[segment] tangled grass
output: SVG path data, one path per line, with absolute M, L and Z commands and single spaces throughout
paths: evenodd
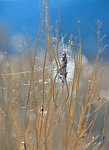
M 68 150 L 87 150 L 108 149 L 108 145 L 109 141 L 108 136 L 108 119 L 107 117 L 109 100 L 108 97 L 102 97 L 100 91 L 100 87 L 103 74 L 103 70 L 100 59 L 101 58 L 101 54 L 105 47 L 101 49 L 100 38 L 100 24 L 98 24 L 98 51 L 96 59 L 92 66 L 87 69 L 83 67 L 82 60 L 82 45 L 80 35 L 80 30 L 78 30 L 79 36 L 79 42 L 76 46 L 70 34 L 68 34 L 69 44 L 73 56 L 74 64 L 74 72 L 72 78 L 68 83 L 66 78 L 64 83 L 60 82 L 56 82 L 58 71 L 61 65 L 59 54 L 58 35 L 59 30 L 57 25 L 56 31 L 55 44 L 52 42 L 52 38 L 49 29 L 50 29 L 49 20 L 50 18 L 48 8 L 45 0 L 42 7 L 40 27 L 36 44 L 36 48 L 33 55 L 32 54 L 29 47 L 29 52 L 25 54 L 25 52 L 19 56 L 19 59 L 12 61 L 7 54 L 5 56 L 7 60 L 7 65 L 1 64 L 0 69 L 0 136 L 0 140 L 1 150 L 48 150 L 52 149 L 59 150 L 63 149 Z M 38 55 L 39 45 L 42 27 L 42 21 L 44 14 L 45 9 L 46 11 L 46 32 L 45 45 L 44 56 L 43 58 Z M 57 71 L 54 78 L 52 64 L 54 61 Z M 62 38 L 62 44 L 64 50 L 64 38 Z M 84 79 L 83 77 L 83 71 L 86 69 Z

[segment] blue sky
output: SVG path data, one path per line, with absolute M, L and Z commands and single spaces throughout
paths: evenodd
M 90 40 L 89 44 L 90 48 L 94 47 L 95 43 L 94 41 L 96 38 L 93 28 L 96 29 L 96 20 L 99 19 L 103 22 L 103 28 L 102 32 L 107 35 L 106 41 L 108 45 L 109 41 L 108 39 L 109 37 L 109 1 L 107 0 L 60 0 L 61 2 L 61 11 L 60 30 L 63 34 L 67 32 L 71 33 L 76 34 L 76 30 L 77 28 L 76 24 L 77 20 L 81 20 L 81 29 L 83 41 L 83 43 L 86 43 Z M 23 34 L 27 33 L 34 38 L 38 35 L 37 34 L 39 27 L 39 18 L 41 6 L 40 8 L 41 1 L 40 3 L 41 0 L 0 0 L 0 23 L 1 23 L 5 24 L 12 34 Z M 55 28 L 57 17 L 57 0 L 51 0 L 50 4 L 51 24 L 51 29 L 54 30 Z M 87 49 L 87 44 L 86 44 L 85 49 Z
M 0 17 L 1 21 L 6 22 L 7 24 L 13 31 L 18 32 L 24 32 L 25 30 L 29 30 L 30 33 L 32 33 L 32 29 L 36 27 L 37 28 L 36 22 L 38 21 L 38 9 L 37 5 L 38 5 L 36 1 L 32 0 L 30 3 L 30 0 L 16 0 L 12 1 L 3 1 L 5 2 L 1 1 L 0 4 Z

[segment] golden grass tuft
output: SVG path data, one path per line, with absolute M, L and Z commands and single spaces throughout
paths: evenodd
M 69 33 L 68 36 L 70 43 L 69 45 L 71 48 L 73 56 L 75 69 L 73 79 L 72 77 L 72 82 L 68 82 L 65 80 L 64 84 L 60 82 L 56 82 L 59 67 L 61 66 L 59 55 L 59 42 L 58 38 L 59 32 L 59 25 L 57 25 L 56 32 L 55 44 L 56 48 L 54 49 L 52 38 L 50 31 L 50 21 L 49 9 L 47 6 L 46 0 L 44 0 L 41 16 L 40 23 L 40 27 L 36 43 L 36 47 L 34 53 L 29 51 L 26 55 L 21 55 L 17 62 L 9 60 L 11 59 L 7 55 L 8 65 L 4 68 L 1 64 L 0 69 L 0 136 L 0 144 L 3 150 L 12 150 L 16 149 L 21 150 L 59 150 L 63 149 L 68 150 L 83 150 L 108 149 L 108 144 L 109 142 L 107 133 L 108 129 L 108 123 L 107 118 L 109 99 L 106 97 L 101 97 L 100 93 L 100 89 L 103 72 L 102 66 L 100 60 L 101 54 L 104 49 L 105 48 L 101 48 L 100 39 L 100 25 L 98 22 L 98 51 L 96 59 L 94 64 L 92 65 L 91 69 L 87 70 L 85 74 L 84 87 L 81 84 L 84 67 L 82 64 L 82 44 L 81 40 L 79 22 L 78 23 L 79 42 L 75 49 L 75 44 Z M 46 33 L 44 55 L 43 60 L 38 54 L 39 49 L 40 51 L 39 43 L 41 36 L 42 26 L 42 22 L 44 15 L 44 10 L 46 13 Z M 52 66 L 53 60 L 55 63 L 57 68 L 57 72 L 54 78 L 53 73 Z M 62 43 L 64 49 L 64 39 L 62 36 Z M 102 121 L 101 118 L 100 113 L 102 116 Z

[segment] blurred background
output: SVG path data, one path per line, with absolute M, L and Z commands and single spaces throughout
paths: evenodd
M 83 50 L 84 55 L 85 55 L 90 59 L 95 57 L 97 49 L 97 20 L 101 20 L 102 21 L 102 25 L 101 32 L 103 37 L 105 34 L 105 38 L 102 42 L 102 45 L 109 44 L 109 1 L 107 0 L 60 0 L 60 36 L 61 38 L 61 34 L 69 33 L 70 32 L 74 37 L 78 34 L 77 29 L 77 21 L 80 20 L 81 34 L 82 38 Z M 39 30 L 40 18 L 39 18 L 41 11 L 42 0 L 0 0 L 0 51 L 5 51 L 11 54 L 13 53 L 17 53 L 18 52 L 20 48 L 20 44 L 22 37 L 27 37 L 25 36 L 29 35 L 31 44 L 34 47 L 37 36 L 38 30 Z M 58 11 L 58 0 L 49 0 L 51 20 L 50 21 L 50 26 L 51 34 L 55 35 L 55 30 L 57 21 Z M 103 56 L 106 60 L 109 56 L 109 53 L 108 48 L 103 52 Z
M 24 43 L 25 49 L 23 50 L 28 51 L 28 46 L 27 44 L 30 40 L 31 50 L 34 51 L 35 45 L 40 24 L 40 19 L 41 11 L 43 0 L 0 0 L 0 73 L 0 77 L 1 88 L 0 86 L 1 103 L 0 110 L 5 117 L 4 101 L 5 99 L 7 108 L 11 108 L 7 105 L 8 99 L 8 91 L 12 91 L 12 102 L 13 110 L 20 110 L 18 113 L 16 118 L 23 120 L 22 111 L 20 107 L 24 105 L 28 95 L 27 91 L 30 84 L 30 79 L 31 61 L 30 54 L 29 56 L 24 53 L 21 56 L 23 48 L 21 50 L 22 44 L 22 38 Z M 100 65 L 100 69 L 103 73 L 102 78 L 100 85 L 100 96 L 102 100 L 97 102 L 94 106 L 95 109 L 106 100 L 107 98 L 109 102 L 109 79 L 108 81 L 109 73 L 109 62 L 107 61 L 109 57 L 109 0 L 60 0 L 60 6 L 59 4 L 59 0 L 49 0 L 50 26 L 50 31 L 52 36 L 55 37 L 56 33 L 56 27 L 58 20 L 58 14 L 60 14 L 60 18 L 59 23 L 60 23 L 59 38 L 59 43 L 61 43 L 61 35 L 65 35 L 66 33 L 70 33 L 76 41 L 78 34 L 78 21 L 80 21 L 80 26 L 82 42 L 83 52 L 83 65 L 80 84 L 83 95 L 85 90 L 88 77 L 88 70 L 91 71 L 93 70 L 93 65 L 92 63 L 96 56 L 98 43 L 97 38 L 97 22 L 99 19 L 102 23 L 101 30 L 101 43 L 102 49 L 106 44 L 107 46 L 103 54 L 103 59 L 102 68 Z M 102 136 L 104 113 L 106 108 L 104 105 L 100 110 L 96 126 L 94 128 L 95 136 L 99 132 Z M 36 59 L 38 60 L 35 67 L 39 69 L 39 75 L 35 76 L 36 78 L 37 84 L 42 86 L 42 82 L 41 67 L 43 58 L 41 57 Z M 68 68 L 68 76 L 67 80 L 71 81 L 73 77 L 74 67 L 74 63 L 70 57 L 71 56 L 69 53 Z M 11 70 L 13 74 L 12 86 L 10 83 L 8 86 L 8 77 L 11 78 L 10 74 L 8 73 L 6 77 L 6 84 L 5 81 L 4 73 L 8 72 L 10 72 L 9 66 L 11 66 Z M 43 36 L 45 36 L 45 27 L 42 31 L 41 37 L 42 37 L 40 52 L 41 50 L 41 54 L 43 50 Z M 3 144 L 3 140 L 6 139 L 1 133 L 0 135 L 0 142 L 5 148 L 5 144 Z M 57 71 L 57 66 L 55 64 L 53 72 L 55 77 Z M 40 86 L 39 85 L 38 92 L 38 100 L 42 91 L 39 91 Z M 46 16 L 43 20 L 43 28 L 46 20 Z M 59 50 L 62 50 L 62 45 L 59 45 Z M 11 123 L 6 120 L 9 124 L 9 130 L 11 125 Z M 65 47 L 70 51 L 72 49 L 68 49 L 68 45 Z M 11 136 L 14 137 L 13 134 L 9 137 L 11 142 Z M 59 143 L 58 138 L 56 138 L 56 142 Z M 1 121 L 1 126 L 3 123 L 2 118 Z M 68 44 L 67 38 L 65 43 Z M 108 134 L 107 129 L 106 127 L 106 134 Z M 30 72 L 26 77 L 26 73 Z M 3 128 L 3 134 L 4 132 L 4 125 Z M 97 80 L 94 84 L 98 82 Z M 80 113 L 79 106 L 78 109 Z M 8 59 L 8 55 L 10 56 Z M 109 111 L 108 109 L 107 115 Z

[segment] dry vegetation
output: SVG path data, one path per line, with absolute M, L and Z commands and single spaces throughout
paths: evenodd
M 96 150 L 101 149 L 108 150 L 109 137 L 108 126 L 108 110 L 109 100 L 107 95 L 103 94 L 102 86 L 103 74 L 103 68 L 101 62 L 101 54 L 104 49 L 105 48 L 101 48 L 100 39 L 100 22 L 98 22 L 98 51 L 96 59 L 94 64 L 89 66 L 82 66 L 82 45 L 80 35 L 80 31 L 78 27 L 78 34 L 79 41 L 76 45 L 69 33 L 68 35 L 69 41 L 69 45 L 71 49 L 74 61 L 74 74 L 70 82 L 65 81 L 64 83 L 56 82 L 57 74 L 56 72 L 55 78 L 53 75 L 52 63 L 54 61 L 57 68 L 57 73 L 60 66 L 59 49 L 58 32 L 59 27 L 57 24 L 55 42 L 55 48 L 50 34 L 49 19 L 49 13 L 46 1 L 44 1 L 42 8 L 41 18 L 40 23 L 40 27 L 36 43 L 36 47 L 33 56 L 28 42 L 28 47 L 29 51 L 20 55 L 19 54 L 19 58 L 11 59 L 9 56 L 5 55 L 6 62 L 0 66 L 0 150 L 50 150 L 54 149 L 55 150 Z M 38 55 L 38 51 L 40 50 L 39 44 L 41 35 L 42 27 L 42 20 L 46 11 L 46 33 L 44 53 L 44 57 Z M 64 46 L 64 39 L 62 43 Z M 22 43 L 22 50 L 24 47 Z

